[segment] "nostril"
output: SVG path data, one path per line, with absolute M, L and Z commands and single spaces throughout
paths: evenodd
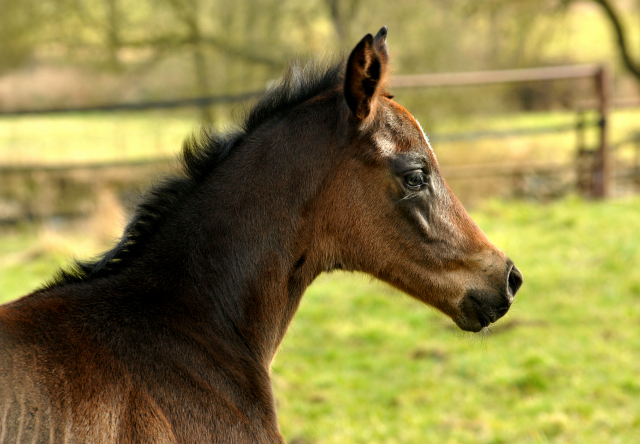
M 508 282 L 508 288 L 510 296 L 515 296 L 517 292 L 520 288 L 523 282 L 523 277 L 521 272 L 515 266 L 509 271 Z

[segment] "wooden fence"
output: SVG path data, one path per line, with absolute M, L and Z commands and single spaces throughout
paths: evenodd
M 592 78 L 594 87 L 593 99 L 586 102 L 586 107 L 597 110 L 598 121 L 580 121 L 575 125 L 564 125 L 548 128 L 515 129 L 504 131 L 482 131 L 460 134 L 432 135 L 432 139 L 448 141 L 490 138 L 569 131 L 577 131 L 579 144 L 586 126 L 594 125 L 599 128 L 598 148 L 590 151 L 582 143 L 577 152 L 577 184 L 594 198 L 604 198 L 612 195 L 613 180 L 611 147 L 608 142 L 608 116 L 611 105 L 611 76 L 605 68 L 597 65 L 579 65 L 524 69 L 476 72 L 396 76 L 392 81 L 392 89 L 445 87 L 452 86 L 494 84 L 512 82 L 553 81 L 559 79 Z M 0 219 L 18 220 L 22 217 L 39 218 L 52 216 L 55 212 L 53 202 L 60 202 L 66 214 L 91 211 L 91 188 L 108 186 L 119 191 L 141 187 L 140 177 L 150 177 L 151 173 L 166 169 L 169 164 L 165 158 L 148 162 L 53 166 L 0 166 Z M 72 112 L 100 112 L 122 110 L 130 111 L 184 107 L 238 102 L 259 96 L 257 91 L 235 96 L 220 96 L 170 101 L 47 110 L 22 110 L 10 112 L 0 112 L 0 119 L 4 116 Z M 519 163 L 480 165 L 450 166 L 444 169 L 448 179 L 467 179 L 475 177 L 503 176 L 513 178 L 513 184 L 521 183 L 523 176 L 556 174 L 567 167 L 554 164 L 530 163 Z M 75 190 L 75 197 L 69 198 L 69 190 Z
M 522 69 L 453 73 L 410 75 L 397 76 L 393 81 L 391 87 L 395 89 L 404 88 L 423 88 L 453 86 L 474 85 L 520 82 L 545 81 L 568 79 L 590 78 L 594 80 L 594 94 L 596 98 L 596 105 L 599 116 L 598 124 L 600 131 L 598 149 L 593 153 L 592 160 L 588 174 L 590 178 L 588 185 L 590 195 L 595 198 L 605 198 L 612 195 L 612 161 L 608 141 L 608 116 L 610 108 L 610 98 L 612 91 L 610 72 L 603 66 L 587 64 L 583 65 L 562 66 Z

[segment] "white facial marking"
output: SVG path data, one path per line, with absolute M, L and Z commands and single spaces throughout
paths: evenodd
M 391 139 L 387 137 L 387 135 L 379 133 L 374 134 L 374 142 L 378 150 L 383 156 L 388 157 L 392 156 L 395 151 L 395 145 Z
M 429 140 L 424 131 L 421 125 L 418 120 L 414 118 L 415 120 L 427 145 L 431 151 L 434 155 L 435 158 L 435 154 L 429 142 Z

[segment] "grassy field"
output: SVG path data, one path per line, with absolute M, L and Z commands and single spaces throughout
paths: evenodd
M 328 443 L 627 443 L 636 442 L 640 425 L 640 334 L 640 237 L 640 198 L 593 203 L 571 198 L 547 205 L 492 201 L 473 213 L 474 218 L 496 244 L 503 248 L 522 270 L 526 281 L 510 312 L 485 334 L 473 335 L 459 332 L 450 319 L 365 276 L 337 273 L 322 276 L 309 289 L 274 364 L 273 377 L 282 429 L 288 442 L 297 444 Z M 71 228 L 24 227 L 4 231 L 0 239 L 0 300 L 9 300 L 38 286 L 74 250 L 85 256 L 104 248 Z
M 179 150 L 185 137 L 198 127 L 196 115 L 168 112 L 121 112 L 117 113 L 78 113 L 55 115 L 13 117 L 0 120 L 0 163 L 5 164 L 32 164 L 81 163 L 144 159 L 171 156 Z

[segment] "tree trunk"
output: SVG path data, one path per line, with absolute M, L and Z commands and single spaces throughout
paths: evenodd
M 107 47 L 109 55 L 109 67 L 116 71 L 120 71 L 122 67 L 118 56 L 118 52 L 121 46 L 119 35 L 120 18 L 118 13 L 117 0 L 106 0 L 107 14 L 107 24 L 106 33 Z

